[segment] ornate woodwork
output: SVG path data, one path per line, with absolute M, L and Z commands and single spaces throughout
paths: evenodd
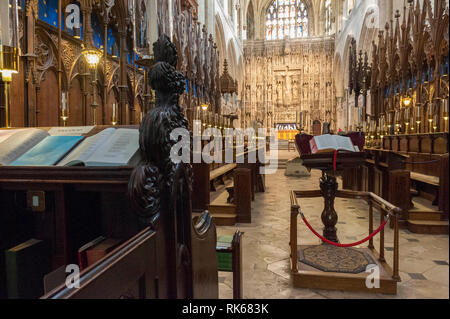
M 267 42 L 261 41 L 247 41 L 244 48 L 245 66 L 244 102 L 247 126 L 252 126 L 255 122 L 267 127 L 273 127 L 277 124 L 288 123 L 299 123 L 300 117 L 302 121 L 301 125 L 307 131 L 311 133 L 314 121 L 331 123 L 332 130 L 336 125 L 336 113 L 335 92 L 333 82 L 333 70 L 334 38 L 314 38 L 306 40 L 274 41 Z
M 146 8 L 134 8 L 132 0 L 119 1 L 113 0 L 98 1 L 82 0 L 78 1 L 82 20 L 83 34 L 79 34 L 67 28 L 65 22 L 67 15 L 65 8 L 73 1 L 61 0 L 62 16 L 61 31 L 56 16 L 51 21 L 50 12 L 58 12 L 58 7 L 53 8 L 49 1 L 45 6 L 38 0 L 25 0 L 20 15 L 21 53 L 21 73 L 13 78 L 11 96 L 24 96 L 24 99 L 11 99 L 12 123 L 15 127 L 63 124 L 59 117 L 62 92 L 66 92 L 69 111 L 68 125 L 91 125 L 90 106 L 92 95 L 91 77 L 84 59 L 81 54 L 82 45 L 94 45 L 103 52 L 103 58 L 98 66 L 97 99 L 100 104 L 98 108 L 98 124 L 111 125 L 112 104 L 118 105 L 118 124 L 124 125 L 137 123 L 153 105 L 153 93 L 148 82 L 144 78 L 144 69 L 136 64 L 135 45 L 143 39 L 134 39 L 133 26 L 144 18 L 133 13 Z M 178 66 L 187 80 L 187 89 L 183 97 L 181 104 L 186 113 L 202 102 L 206 102 L 213 106 L 213 110 L 220 110 L 219 62 L 217 48 L 211 35 L 196 21 L 197 2 L 193 0 L 178 0 L 172 2 L 173 7 L 170 11 L 168 1 L 157 0 L 157 17 L 148 17 L 157 20 L 157 34 L 171 34 L 180 54 Z M 57 84 L 46 80 L 48 72 L 56 74 Z M 154 30 L 142 30 L 144 39 L 149 37 Z M 46 121 L 39 123 L 41 117 L 55 117 L 51 122 Z M 3 112 L 0 108 L 0 127 L 4 121 Z M 43 103 L 53 96 L 57 98 L 51 103 Z M 169 22 L 173 20 L 173 31 Z
M 380 128 L 379 133 L 383 135 L 391 135 L 395 132 L 410 134 L 438 132 L 448 131 L 448 109 L 445 117 L 444 103 L 440 101 L 448 99 L 449 47 L 448 33 L 449 13 L 448 2 L 444 0 L 424 1 L 408 0 L 403 9 L 403 15 L 398 10 L 395 15 L 395 21 L 386 24 L 385 30 L 379 30 L 378 43 L 372 43 L 372 61 L 370 85 L 371 104 L 368 113 L 373 116 Z M 409 107 L 404 104 L 405 98 L 411 98 L 411 103 Z M 416 123 L 420 120 L 418 132 Z

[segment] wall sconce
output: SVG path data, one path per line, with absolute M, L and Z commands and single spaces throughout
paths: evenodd
M 201 107 L 203 111 L 208 111 L 209 105 L 207 103 L 203 103 L 202 105 L 201 103 Z
M 407 108 L 411 105 L 412 101 L 411 97 L 408 96 L 404 98 L 403 101 L 403 105 Z
M 88 49 L 90 48 L 82 50 L 82 54 L 85 58 L 86 61 L 91 69 L 96 69 L 98 65 L 103 54 L 101 51 L 94 48 Z
M 97 125 L 96 108 L 97 110 L 98 104 L 96 100 L 96 92 L 97 72 L 97 68 L 103 54 L 101 51 L 95 48 L 86 48 L 82 50 L 82 54 L 84 57 L 91 70 L 94 74 L 94 78 L 92 83 L 93 89 L 93 100 L 91 104 L 91 106 L 93 114 L 93 125 Z

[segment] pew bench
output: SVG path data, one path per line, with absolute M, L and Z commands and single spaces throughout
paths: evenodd
M 210 187 L 211 191 L 216 191 L 215 184 L 215 180 L 219 180 L 222 185 L 224 185 L 223 177 L 233 171 L 237 166 L 237 164 L 227 164 L 225 165 L 215 169 L 211 170 L 209 179 L 210 181 Z
M 419 183 L 425 184 L 426 185 L 424 186 L 429 185 L 431 189 L 433 189 L 434 193 L 433 198 L 429 199 L 432 200 L 434 206 L 440 205 L 439 204 L 439 196 L 440 178 L 436 176 L 427 175 L 420 173 L 411 171 L 410 176 L 411 180 L 414 184 Z M 417 190 L 419 194 L 421 193 L 420 188 L 416 187 L 415 189 Z
M 424 174 L 413 172 L 411 172 L 411 179 L 415 181 L 421 182 L 435 186 L 439 187 L 440 183 L 440 181 L 439 177 L 426 175 Z

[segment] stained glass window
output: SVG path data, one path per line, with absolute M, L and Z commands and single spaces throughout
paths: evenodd
M 308 37 L 308 13 L 307 8 L 302 0 L 274 0 L 267 10 L 266 17 L 266 40 L 273 40 L 282 39 L 286 37 L 291 38 L 297 38 Z

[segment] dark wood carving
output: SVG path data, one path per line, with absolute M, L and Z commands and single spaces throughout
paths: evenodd
M 179 105 L 180 95 L 184 92 L 185 78 L 176 68 L 178 57 L 175 45 L 169 39 L 166 35 L 162 35 L 154 45 L 155 63 L 150 70 L 150 84 L 156 92 L 156 106 L 144 118 L 140 128 L 140 136 L 139 140 L 143 161 L 132 174 L 129 185 L 129 197 L 140 220 L 144 225 L 163 230 L 157 238 L 157 244 L 166 248 L 161 251 L 166 252 L 158 266 L 162 284 L 167 287 L 167 298 L 193 298 L 192 275 L 191 242 L 191 212 L 192 170 L 190 164 L 174 163 L 171 158 L 171 147 L 179 141 L 171 139 L 170 135 L 173 130 L 183 128 L 187 130 L 188 124 Z

